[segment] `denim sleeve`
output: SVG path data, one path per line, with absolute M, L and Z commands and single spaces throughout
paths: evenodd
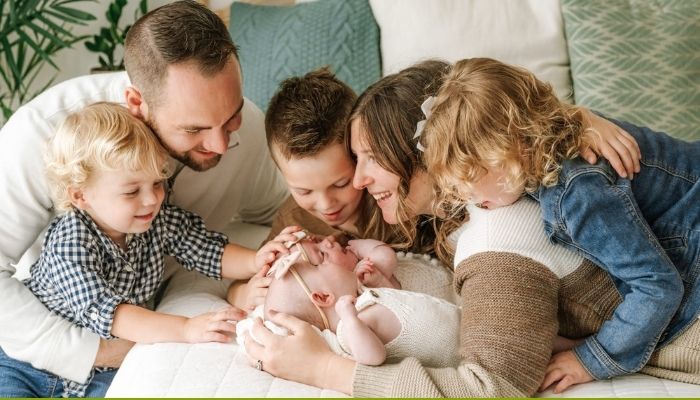
M 597 379 L 604 379 L 637 371 L 644 366 L 680 304 L 683 293 L 683 285 L 677 270 L 662 248 L 642 214 L 631 190 L 629 180 L 622 179 L 612 182 L 601 171 L 588 171 L 573 178 L 566 187 L 558 204 L 562 224 L 572 241 L 571 245 L 583 252 L 585 257 L 598 264 L 612 275 L 623 297 L 623 301 L 615 311 L 611 319 L 603 324 L 600 330 L 573 350 L 590 374 Z

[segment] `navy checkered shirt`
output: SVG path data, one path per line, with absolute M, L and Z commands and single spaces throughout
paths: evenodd
M 55 219 L 50 226 L 44 240 L 40 258 L 31 268 L 31 277 L 23 282 L 47 308 L 77 325 L 91 330 L 102 338 L 112 339 L 111 330 L 115 310 L 118 305 L 124 303 L 139 305 L 144 303 L 153 296 L 161 283 L 164 270 L 164 255 L 174 256 L 187 270 L 196 270 L 212 278 L 221 279 L 221 263 L 224 247 L 229 241 L 224 234 L 208 231 L 199 216 L 172 205 L 163 204 L 150 229 L 143 233 L 130 236 L 125 252 L 105 234 L 86 213 L 80 210 L 75 210 Z M 83 396 L 88 383 L 84 384 L 67 381 L 63 385 L 69 395 Z

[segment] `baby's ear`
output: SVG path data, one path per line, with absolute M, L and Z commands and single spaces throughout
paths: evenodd
M 72 186 L 68 188 L 69 196 L 71 202 L 73 206 L 79 209 L 84 210 L 90 206 L 85 198 L 83 190 L 76 187 Z
M 330 307 L 334 306 L 336 300 L 334 295 L 332 293 L 320 292 L 314 292 L 312 294 L 311 299 L 313 303 L 320 307 Z

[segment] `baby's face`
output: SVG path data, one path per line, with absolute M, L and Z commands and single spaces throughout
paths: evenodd
M 309 258 L 310 263 L 315 266 L 320 266 L 323 264 L 332 264 L 335 266 L 348 271 L 354 271 L 359 259 L 353 252 L 336 241 L 334 237 L 329 236 L 321 240 L 314 240 L 306 239 L 301 241 L 300 243 Z

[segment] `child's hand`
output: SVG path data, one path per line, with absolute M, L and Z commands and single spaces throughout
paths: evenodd
M 562 393 L 567 388 L 575 384 L 584 383 L 593 381 L 592 377 L 585 369 L 578 360 L 572 350 L 568 350 L 556 354 L 552 357 L 546 371 L 544 379 L 539 389 L 540 393 L 552 385 L 556 383 L 553 391 L 556 394 Z
M 356 297 L 349 295 L 343 295 L 337 300 L 335 305 L 335 309 L 341 319 L 346 320 L 352 319 L 357 317 L 357 311 L 355 307 Z
M 259 305 L 264 303 L 265 297 L 272 278 L 266 276 L 270 266 L 266 265 L 252 277 L 247 283 L 237 282 L 232 283 L 227 292 L 227 301 L 234 306 L 239 307 L 245 311 L 249 312 L 255 309 Z
M 269 241 L 257 251 L 255 259 L 255 273 L 261 269 L 265 265 L 269 265 L 273 263 L 278 255 L 279 254 L 285 255 L 291 251 L 283 245 L 285 242 L 297 240 L 297 237 L 292 234 L 301 230 L 300 226 L 290 226 L 285 228 L 273 239 Z
M 245 318 L 246 313 L 241 310 L 234 307 L 230 307 L 216 312 L 211 312 L 187 319 L 184 326 L 184 335 L 186 343 L 217 342 L 226 343 L 231 341 L 232 337 L 235 333 L 235 321 Z
M 583 339 L 575 340 L 569 339 L 565 337 L 561 336 L 556 336 L 554 340 L 553 345 L 552 353 L 555 354 L 567 350 L 569 350 L 575 347 L 584 340 Z
M 392 287 L 391 283 L 378 268 L 374 266 L 373 262 L 366 258 L 357 263 L 355 271 L 357 279 L 364 285 L 368 287 Z

